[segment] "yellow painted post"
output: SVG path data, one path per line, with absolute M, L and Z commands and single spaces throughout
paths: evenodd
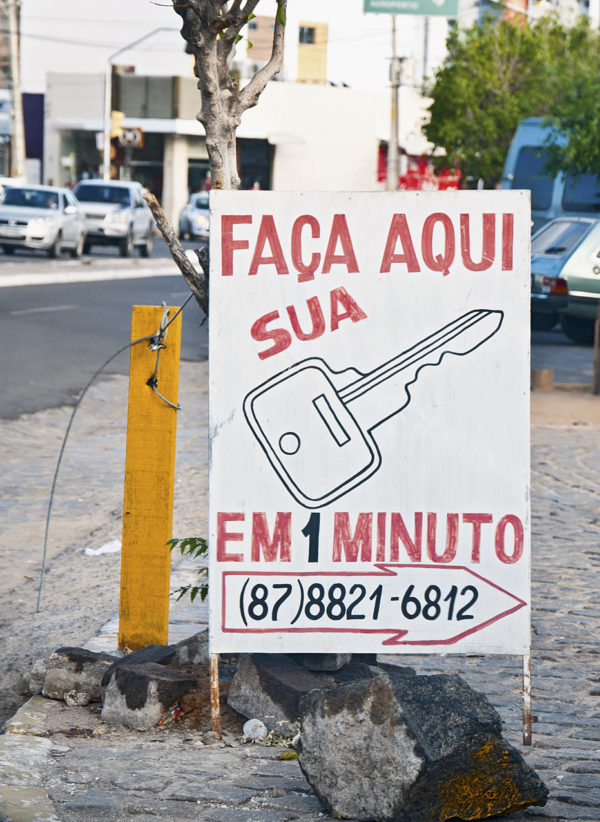
M 122 546 L 119 627 L 119 648 L 139 649 L 149 644 L 168 644 L 169 589 L 171 556 L 167 542 L 172 536 L 173 498 L 177 411 L 162 400 L 147 383 L 155 372 L 157 351 L 150 350 L 148 341 L 131 346 Z M 160 357 L 157 378 L 157 390 L 173 404 L 177 405 L 181 327 L 181 313 L 169 326 Z M 134 306 L 132 314 L 132 340 L 156 334 L 163 316 L 163 307 Z M 173 317 L 178 308 L 170 307 L 168 317 Z

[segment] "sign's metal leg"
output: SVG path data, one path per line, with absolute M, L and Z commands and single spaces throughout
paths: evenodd
M 594 322 L 594 337 L 593 360 L 593 376 L 592 393 L 596 395 L 600 394 L 600 303 L 599 301 L 597 316 Z
M 532 712 L 531 689 L 531 651 L 529 650 L 527 654 L 523 656 L 523 745 L 528 746 L 532 745 Z
M 218 739 L 221 740 L 221 720 L 219 694 L 219 673 L 218 669 L 219 659 L 218 654 L 214 653 L 209 656 L 210 672 L 211 702 L 212 729 L 216 734 Z

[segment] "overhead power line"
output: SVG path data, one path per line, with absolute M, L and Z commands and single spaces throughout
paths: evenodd
M 115 49 L 115 43 L 103 43 L 84 41 L 78 39 L 74 39 L 55 37 L 30 33 L 21 31 L 20 35 L 22 40 L 26 38 L 77 46 L 88 48 Z M 151 52 L 168 51 L 172 49 L 165 47 L 158 47 L 154 47 L 138 49 L 141 51 Z M 9 30 L 4 28 L 0 28 L 0 33 L 4 34 L 8 34 Z M 177 42 L 177 47 L 180 45 Z M 175 46 L 172 47 L 176 50 Z

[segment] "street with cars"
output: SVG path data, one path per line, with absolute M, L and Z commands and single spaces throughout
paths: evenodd
M 78 259 L 63 258 L 49 261 L 43 251 L 18 249 L 12 254 L 0 254 L 0 343 L 4 352 L 0 369 L 3 381 L 12 388 L 0 396 L 0 418 L 14 418 L 23 413 L 72 402 L 98 368 L 118 349 L 127 345 L 130 335 L 131 307 L 136 304 L 160 305 L 164 301 L 171 305 L 181 305 L 190 293 L 171 258 L 167 245 L 156 236 L 151 257 L 122 258 L 116 245 L 98 245 Z M 531 336 L 531 364 L 534 369 L 551 368 L 557 383 L 592 384 L 593 352 L 589 346 L 573 343 L 557 322 L 551 326 L 534 327 Z M 182 360 L 202 360 L 208 357 L 208 325 L 193 298 L 185 307 L 182 336 Z M 105 372 L 127 374 L 129 362 L 126 350 L 110 363 Z M 190 251 L 199 244 L 193 240 L 182 240 L 184 247 Z

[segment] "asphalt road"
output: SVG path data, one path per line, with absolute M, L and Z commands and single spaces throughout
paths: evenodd
M 163 301 L 180 306 L 190 293 L 182 277 L 176 273 L 166 245 L 158 238 L 151 261 L 135 257 L 123 261 L 114 248 L 99 248 L 78 262 L 67 258 L 52 262 L 42 255 L 17 252 L 9 258 L 0 254 L 0 378 L 3 388 L 0 394 L 0 418 L 13 418 L 45 408 L 73 403 L 95 372 L 117 351 L 129 342 L 132 304 L 160 305 Z M 531 368 L 552 368 L 556 383 L 592 383 L 593 354 L 591 349 L 572 344 L 557 328 L 549 332 L 533 332 L 531 339 Z M 208 357 L 208 329 L 193 298 L 183 311 L 182 360 L 200 360 Z M 106 373 L 128 373 L 129 356 L 126 350 L 107 365 Z M 61 274 L 95 281 L 58 283 Z M 18 282 L 26 283 L 38 276 L 36 284 L 14 285 Z M 173 276 L 161 276 L 167 270 L 173 270 Z
M 71 273 L 81 271 L 108 278 L 90 282 L 56 283 L 0 287 L 0 379 L 3 389 L 0 393 L 0 418 L 13 418 L 45 408 L 72 403 L 97 370 L 117 351 L 130 341 L 131 311 L 133 305 L 181 305 L 190 293 L 181 275 L 116 279 L 112 277 L 126 275 L 127 268 L 137 275 L 148 269 L 148 263 L 134 258 L 130 261 L 120 260 L 113 249 L 107 249 L 80 262 L 61 260 L 55 262 L 56 271 Z M 181 356 L 183 360 L 206 360 L 208 353 L 208 327 L 202 324 L 203 315 L 193 298 L 184 309 Z M 13 280 L 22 277 L 24 282 L 44 272 L 53 280 L 49 262 L 40 256 L 15 253 L 7 265 L 0 254 L 0 286 L 9 269 Z M 105 373 L 128 374 L 129 352 L 125 351 L 109 363 Z M 164 257 L 165 268 L 171 266 L 163 243 L 158 243 L 153 264 Z

